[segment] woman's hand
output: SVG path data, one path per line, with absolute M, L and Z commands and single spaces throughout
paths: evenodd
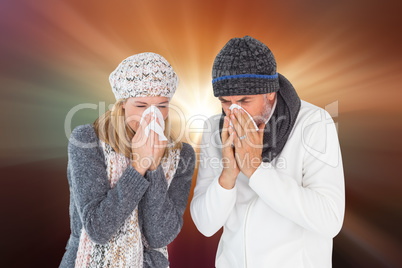
M 150 165 L 149 170 L 155 170 L 158 166 L 160 163 L 166 149 L 167 143 L 167 141 L 159 141 L 159 136 L 152 130 L 151 129 L 149 138 L 151 141 L 151 145 L 153 149 L 152 157 L 153 159 L 151 166 Z M 159 125 L 159 120 L 157 117 L 157 122 Z
M 149 124 L 152 118 L 153 114 L 151 113 L 144 117 L 144 119 L 139 126 L 136 133 L 133 138 L 131 146 L 133 158 L 132 165 L 138 172 L 144 176 L 147 170 L 153 170 L 157 168 L 160 163 L 165 151 L 167 145 L 167 141 L 159 141 L 159 137 L 152 129 L 149 133 L 148 138 L 145 134 L 144 130 Z M 159 121 L 157 118 L 157 122 Z
M 147 127 L 151 120 L 151 114 L 149 114 L 144 117 L 144 119 L 139 126 L 136 133 L 133 137 L 131 142 L 132 160 L 132 165 L 138 172 L 144 176 L 146 171 L 148 170 L 152 163 L 152 148 L 150 145 L 150 139 L 146 136 L 144 131 L 146 127 Z

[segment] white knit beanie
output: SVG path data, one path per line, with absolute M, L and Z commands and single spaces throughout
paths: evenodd
M 146 52 L 131 56 L 122 61 L 114 71 L 110 74 L 109 79 L 116 100 L 129 98 L 130 97 L 142 97 L 157 96 L 168 97 L 170 100 L 174 94 L 178 85 L 179 80 L 174 70 L 167 60 L 160 55 L 150 52 Z

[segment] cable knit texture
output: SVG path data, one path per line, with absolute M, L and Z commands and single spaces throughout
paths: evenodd
M 248 95 L 263 94 L 278 91 L 280 86 L 278 76 L 276 76 L 276 62 L 273 54 L 267 46 L 258 40 L 248 36 L 241 38 L 231 38 L 221 50 L 216 57 L 214 61 L 212 73 L 213 83 L 213 91 L 215 97 L 221 96 Z M 237 78 L 223 79 L 227 76 L 237 76 L 239 75 L 242 77 Z M 261 78 L 266 76 L 274 78 Z M 251 76 L 241 76 L 247 74 Z
M 69 158 L 67 172 L 70 189 L 70 205 L 71 235 L 66 247 L 66 252 L 59 267 L 80 267 L 168 267 L 167 251 L 166 247 L 177 235 L 180 231 L 183 223 L 182 217 L 187 204 L 195 162 L 195 153 L 191 146 L 183 142 L 182 150 L 172 151 L 169 157 L 164 159 L 156 170 L 146 172 L 145 176 L 141 175 L 129 164 L 129 160 L 122 155 L 116 154 L 112 148 L 98 139 L 91 124 L 87 124 L 76 127 L 71 134 L 68 149 Z
M 146 52 L 131 56 L 122 61 L 114 71 L 110 74 L 109 79 L 116 100 L 132 97 L 160 96 L 172 98 L 178 86 L 179 81 L 178 77 L 170 64 L 165 58 L 158 54 L 150 52 Z

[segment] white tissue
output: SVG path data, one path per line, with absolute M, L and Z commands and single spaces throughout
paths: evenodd
M 242 110 L 246 112 L 246 113 L 249 117 L 253 123 L 256 130 L 257 132 L 259 129 L 257 125 L 249 113 L 243 108 L 237 104 L 232 104 L 229 108 L 233 114 L 233 109 L 236 108 L 239 110 L 241 109 Z M 231 127 L 232 126 L 233 128 L 233 125 L 231 121 L 231 119 L 229 122 Z
M 141 118 L 140 123 L 140 125 L 143 121 L 145 116 L 150 113 L 153 113 L 152 119 L 144 131 L 146 136 L 148 137 L 151 129 L 152 130 L 159 136 L 159 141 L 166 141 L 167 139 L 165 135 L 164 134 L 165 125 L 162 113 L 161 112 L 156 106 L 152 105 L 144 111 Z M 157 119 L 158 117 L 159 123 L 158 125 Z

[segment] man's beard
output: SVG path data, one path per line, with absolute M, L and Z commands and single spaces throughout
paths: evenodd
M 258 127 L 261 123 L 265 123 L 266 121 L 269 117 L 271 113 L 272 107 L 271 103 L 270 102 L 266 97 L 264 103 L 264 108 L 262 113 L 261 115 L 257 115 L 253 117 L 254 120 Z

